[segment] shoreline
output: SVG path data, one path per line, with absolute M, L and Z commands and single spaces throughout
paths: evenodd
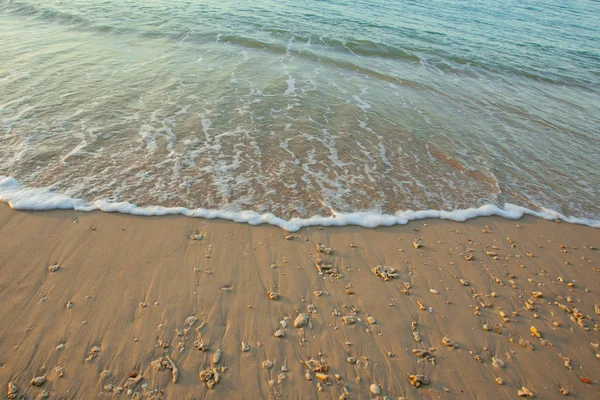
M 597 396 L 600 382 L 593 372 L 599 366 L 600 320 L 593 307 L 600 304 L 600 249 L 600 232 L 595 228 L 526 216 L 516 221 L 492 216 L 459 222 L 437 219 L 426 219 L 389 227 L 306 227 L 293 234 L 273 225 L 254 225 L 173 215 L 150 217 L 92 211 L 17 211 L 0 204 L 0 305 L 0 382 L 5 389 L 10 381 L 29 399 L 47 391 L 51 399 L 134 398 L 125 387 L 130 376 L 143 377 L 130 389 L 142 398 L 333 398 L 370 398 L 372 383 L 380 389 L 380 398 L 515 398 L 523 386 L 540 398 L 562 398 L 561 387 L 577 399 Z M 380 264 L 396 268 L 398 277 L 385 282 L 370 270 Z M 212 390 L 199 377 L 200 371 L 214 368 L 221 374 Z M 327 365 L 326 379 L 313 370 L 306 381 L 307 362 L 312 359 Z M 409 375 L 424 375 L 429 383 L 418 388 L 411 386 Z M 315 265 L 319 258 L 337 273 L 320 275 Z M 168 355 L 179 372 L 174 384 L 170 363 L 151 363 Z M 309 316 L 308 324 L 296 329 L 292 324 L 300 313 Z M 47 380 L 39 387 L 29 385 L 32 378 L 42 376 Z M 316 251 L 319 243 L 333 250 L 329 255 Z M 445 336 L 457 344 L 457 348 L 441 343 Z M 214 365 L 215 351 L 222 350 L 221 361 Z M 417 357 L 412 350 L 429 351 L 429 355 Z M 531 325 L 540 333 L 541 338 L 532 336 Z M 276 301 L 269 298 L 268 291 L 278 293 Z M 422 240 L 422 247 L 414 248 L 414 240 Z M 273 361 L 270 369 L 263 367 L 266 360 Z M 242 352 L 242 340 L 250 349 Z M 59 264 L 54 273 L 47 267 Z

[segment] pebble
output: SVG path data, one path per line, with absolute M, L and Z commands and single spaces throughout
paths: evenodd
M 380 387 L 376 384 L 375 383 L 370 385 L 370 390 L 373 395 L 377 396 L 381 394 L 381 392 Z
M 32 379 L 30 383 L 31 383 L 32 386 L 40 386 L 44 384 L 46 380 L 46 377 L 44 376 L 40 376 Z

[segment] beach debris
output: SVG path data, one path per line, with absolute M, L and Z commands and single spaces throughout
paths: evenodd
M 143 378 L 141 374 L 135 374 L 135 376 L 130 376 L 125 383 L 124 386 L 125 389 L 133 389 Z
M 340 275 L 338 271 L 333 265 L 328 264 L 324 264 L 321 262 L 319 262 L 315 264 L 315 265 L 319 273 L 324 274 L 330 275 L 334 277 L 339 278 Z
M 266 370 L 270 370 L 273 366 L 273 362 L 267 359 L 268 360 L 263 361 L 262 366 L 262 368 Z
M 60 268 L 61 266 L 58 264 L 53 264 L 48 267 L 48 270 L 51 272 L 57 272 Z
M 204 340 L 202 339 L 198 339 L 193 342 L 193 346 L 198 350 L 203 351 L 208 351 L 209 349 L 209 344 L 204 342 Z
M 281 338 L 285 336 L 285 334 L 284 330 L 280 330 L 282 329 L 278 330 L 274 333 L 275 338 L 276 337 Z
M 376 319 L 371 316 L 367 316 L 366 320 L 367 320 L 368 323 L 372 325 L 376 324 Z
M 412 332 L 413 337 L 416 342 L 421 342 L 421 337 L 419 331 L 416 330 Z
M 595 304 L 594 306 L 594 310 L 597 315 L 600 315 L 600 306 Z
M 435 294 L 439 294 L 439 292 L 435 289 L 430 289 L 430 291 L 429 289 L 430 293 Z
M 533 297 L 536 298 L 541 298 L 543 297 L 543 293 L 542 292 L 538 292 L 534 291 L 532 294 Z
M 503 385 L 504 382 L 502 378 L 498 377 L 496 379 L 495 377 L 495 382 L 499 385 Z
M 426 385 L 430 382 L 429 381 L 424 375 L 409 375 L 409 380 L 411 385 L 417 388 L 421 387 L 422 385 Z
M 219 349 L 217 349 L 213 355 L 213 364 L 218 364 L 220 361 L 222 357 L 222 351 L 219 347 Z
M 374 268 L 372 268 L 372 271 L 375 275 L 380 277 L 385 281 L 398 277 L 400 275 L 396 272 L 396 268 L 385 266 L 384 266 L 379 265 Z
M 276 292 L 272 291 L 268 291 L 267 294 L 269 298 L 269 299 L 274 300 L 278 300 L 279 296 L 280 295 Z
M 422 239 L 415 239 L 412 243 L 413 247 L 416 249 L 423 247 L 423 243 Z
M 451 339 L 445 336 L 445 337 L 442 338 L 442 344 L 443 344 L 448 347 L 457 348 L 459 347 L 458 344 Z
M 220 380 L 220 375 L 216 368 L 211 368 L 213 369 L 208 369 L 200 371 L 199 376 L 200 381 L 205 383 L 206 385 L 209 389 L 213 389 L 214 385 L 218 383 Z
M 435 357 L 432 353 L 436 350 L 433 347 L 428 350 L 416 349 L 412 349 L 412 353 L 418 358 L 423 360 L 428 361 L 435 365 Z
M 470 285 L 469 282 L 461 278 L 462 279 L 459 279 L 460 284 L 463 286 L 468 286 Z
M 310 305 L 307 305 L 307 310 L 308 312 L 313 314 L 317 312 L 316 306 L 312 304 L 308 304 Z
M 370 390 L 373 395 L 377 396 L 381 394 L 381 390 L 379 386 L 376 384 L 374 383 L 370 385 Z
M 502 359 L 494 357 L 492 357 L 492 365 L 497 368 L 504 368 L 505 366 L 505 364 Z
M 192 315 L 185 319 L 185 324 L 190 327 L 192 327 L 197 321 L 197 320 L 196 316 Z
M 523 387 L 517 391 L 519 392 L 517 393 L 519 397 L 533 397 L 534 395 L 530 390 L 525 387 Z
M 355 317 L 351 315 L 345 315 L 347 316 L 343 316 L 342 319 L 343 323 L 347 325 L 351 325 L 355 323 Z
M 537 336 L 535 337 L 541 338 L 542 336 L 540 332 L 533 326 L 530 327 L 530 331 L 532 335 L 533 336 Z
M 331 248 L 326 247 L 322 244 L 317 244 L 316 247 L 317 251 L 324 254 L 328 255 L 332 252 Z
M 357 360 L 355 357 L 350 356 L 350 357 L 347 358 L 347 362 L 351 364 L 356 364 Z
M 158 339 L 157 342 L 158 346 L 165 349 L 170 347 L 170 343 L 167 341 L 160 339 Z
M 12 382 L 9 382 L 7 386 L 7 398 L 10 399 L 15 399 L 19 390 L 17 386 Z
M 191 240 L 193 240 L 198 241 L 203 240 L 203 235 L 201 234 L 190 234 L 190 236 L 189 236 Z
M 291 235 L 288 235 L 284 236 L 285 240 L 293 240 L 294 238 L 294 236 L 290 234 Z
M 176 365 L 172 359 L 167 355 L 165 357 L 167 361 L 170 365 L 170 367 L 172 374 L 172 383 L 177 383 L 179 375 L 179 371 Z
M 293 323 L 294 327 L 299 328 L 300 328 L 307 324 L 309 320 L 309 316 L 308 315 L 304 313 L 300 313 L 296 318 Z
M 558 389 L 560 393 L 564 396 L 568 396 L 569 394 L 568 390 L 562 386 L 559 386 L 559 389 Z
M 589 385 L 590 383 L 591 385 L 591 381 L 588 379 L 582 376 L 580 376 L 580 380 L 584 383 Z
M 70 299 L 66 304 L 66 309 L 71 309 L 74 305 L 74 304 Z
M 241 351 L 244 352 L 248 352 L 250 349 L 249 345 L 244 341 L 242 341 L 241 344 Z
M 285 372 L 281 372 L 278 376 L 278 383 L 281 383 L 287 379 L 287 374 Z
M 46 377 L 44 376 L 38 376 L 40 377 L 36 377 L 31 380 L 30 383 L 33 386 L 39 386 L 43 385 L 46 381 Z

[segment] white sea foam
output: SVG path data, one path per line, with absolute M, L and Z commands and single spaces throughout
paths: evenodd
M 498 216 L 509 219 L 516 220 L 525 215 L 529 215 L 549 220 L 561 220 L 567 222 L 600 228 L 600 221 L 583 218 L 570 217 L 548 209 L 534 211 L 507 202 L 503 208 L 493 205 L 486 205 L 476 208 L 448 211 L 437 210 L 399 211 L 393 214 L 384 214 L 373 211 L 365 211 L 350 213 L 335 213 L 331 217 L 315 216 L 307 219 L 297 218 L 285 220 L 270 213 L 260 213 L 252 211 L 218 210 L 213 209 L 153 206 L 142 207 L 126 202 L 112 202 L 106 199 L 101 199 L 90 202 L 53 191 L 52 188 L 33 188 L 25 187 L 12 177 L 0 176 L 0 201 L 8 203 L 11 208 L 18 210 L 39 210 L 70 209 L 87 212 L 96 210 L 136 215 L 157 216 L 180 214 L 185 216 L 212 219 L 218 218 L 255 225 L 266 224 L 274 225 L 289 231 L 295 231 L 308 226 L 338 226 L 355 225 L 370 228 L 408 223 L 409 221 L 433 218 L 462 222 L 473 218 L 487 216 Z

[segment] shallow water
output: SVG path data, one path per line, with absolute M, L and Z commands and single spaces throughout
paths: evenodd
M 58 0 L 14 1 L 0 1 L 0 175 L 13 177 L 27 188 L 49 188 L 70 197 L 106 203 L 127 202 L 143 207 L 155 206 L 270 213 L 285 220 L 364 211 L 391 213 L 407 210 L 452 210 L 509 203 L 533 210 L 549 210 L 583 219 L 600 220 L 600 29 L 600 3 L 589 1 L 464 2 L 366 1 L 176 1 Z

